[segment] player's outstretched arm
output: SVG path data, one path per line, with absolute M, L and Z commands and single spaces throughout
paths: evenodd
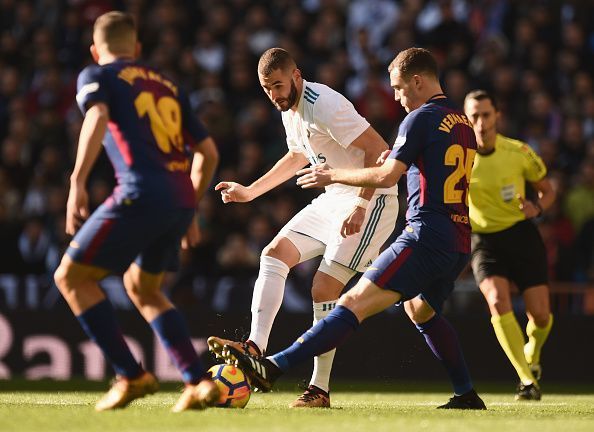
M 247 187 L 235 182 L 221 182 L 215 186 L 215 190 L 220 191 L 223 202 L 227 203 L 232 202 L 248 202 L 265 193 L 293 177 L 298 169 L 303 168 L 308 162 L 303 154 L 290 151 L 277 162 L 270 170 L 257 180 Z
M 106 104 L 102 103 L 96 103 L 89 108 L 84 118 L 79 138 L 75 166 L 72 174 L 70 178 L 70 190 L 67 204 L 66 227 L 66 233 L 73 235 L 89 215 L 88 202 L 88 197 L 86 189 L 86 183 L 90 172 L 102 148 L 102 142 L 107 126 L 109 119 L 109 110 Z
M 366 130 L 353 141 L 351 145 L 362 150 L 364 154 L 364 167 L 373 167 L 382 164 L 379 162 L 382 152 L 388 150 L 388 145 L 375 130 L 370 125 Z M 343 237 L 356 234 L 360 231 L 365 219 L 366 211 L 366 205 L 356 205 L 343 221 L 340 232 Z M 358 192 L 358 197 L 363 199 L 361 203 L 369 203 L 375 191 L 375 188 L 365 188 L 361 187 Z
M 388 150 L 388 145 L 378 133 L 370 126 L 358 137 L 351 143 L 351 145 L 360 149 L 364 152 L 364 167 L 373 167 L 382 165 L 383 161 L 380 164 L 380 160 L 382 153 Z M 358 196 L 368 199 L 370 199 L 374 192 L 374 188 L 366 188 L 368 191 L 361 192 Z
M 317 165 L 297 171 L 297 175 L 300 176 L 297 180 L 297 184 L 306 189 L 326 186 L 330 184 L 337 183 L 354 186 L 380 188 L 391 187 L 395 185 L 402 175 L 407 169 L 407 165 L 400 161 L 395 159 L 387 159 L 382 166 L 351 170 L 343 169 L 333 169 L 326 165 Z

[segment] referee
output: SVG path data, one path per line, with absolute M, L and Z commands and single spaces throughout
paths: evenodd
M 552 326 L 553 320 L 550 310 L 546 255 L 543 241 L 532 219 L 538 216 L 553 203 L 556 195 L 546 175 L 546 168 L 543 162 L 527 144 L 498 134 L 496 124 L 499 115 L 494 98 L 484 90 L 474 90 L 466 96 L 464 104 L 465 113 L 473 125 L 478 147 L 470 181 L 470 216 L 472 228 L 472 270 L 490 309 L 492 324 L 499 342 L 520 378 L 515 400 L 541 400 L 541 392 L 538 382 L 541 374 L 540 353 Z M 526 328 L 527 342 L 513 312 L 510 293 L 510 283 L 515 283 L 524 299 L 528 321 Z M 525 184 L 527 180 L 539 195 L 535 201 L 525 200 Z

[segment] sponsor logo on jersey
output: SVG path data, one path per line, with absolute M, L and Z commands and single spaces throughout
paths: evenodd
M 451 214 L 450 216 L 452 221 L 455 223 L 469 224 L 469 220 L 468 216 L 464 215 L 455 214 Z

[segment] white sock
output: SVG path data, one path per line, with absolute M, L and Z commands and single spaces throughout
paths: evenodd
M 332 350 L 314 358 L 314 367 L 310 384 L 315 386 L 329 393 L 329 382 L 333 361 L 337 349 L 332 349 Z M 314 325 L 319 321 L 326 317 L 336 306 L 337 299 L 330 301 L 315 303 L 313 303 L 314 321 Z
M 251 309 L 252 314 L 251 329 L 249 340 L 253 341 L 260 349 L 262 353 L 266 350 L 273 323 L 282 303 L 284 292 L 286 279 L 290 269 L 284 262 L 275 258 L 268 256 L 261 256 L 259 274 L 254 286 Z

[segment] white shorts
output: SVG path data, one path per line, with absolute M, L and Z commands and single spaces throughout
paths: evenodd
M 301 234 L 317 241 L 309 241 L 297 242 L 296 246 L 301 254 L 301 262 L 322 254 L 326 261 L 332 261 L 359 272 L 364 272 L 371 263 L 378 255 L 382 246 L 394 230 L 399 208 L 398 197 L 394 195 L 375 194 L 371 199 L 367 209 L 364 222 L 359 233 L 342 238 L 340 231 L 345 219 L 355 207 L 356 196 L 352 194 L 324 192 L 292 218 L 281 230 L 279 235 L 289 238 L 294 244 L 292 232 Z

